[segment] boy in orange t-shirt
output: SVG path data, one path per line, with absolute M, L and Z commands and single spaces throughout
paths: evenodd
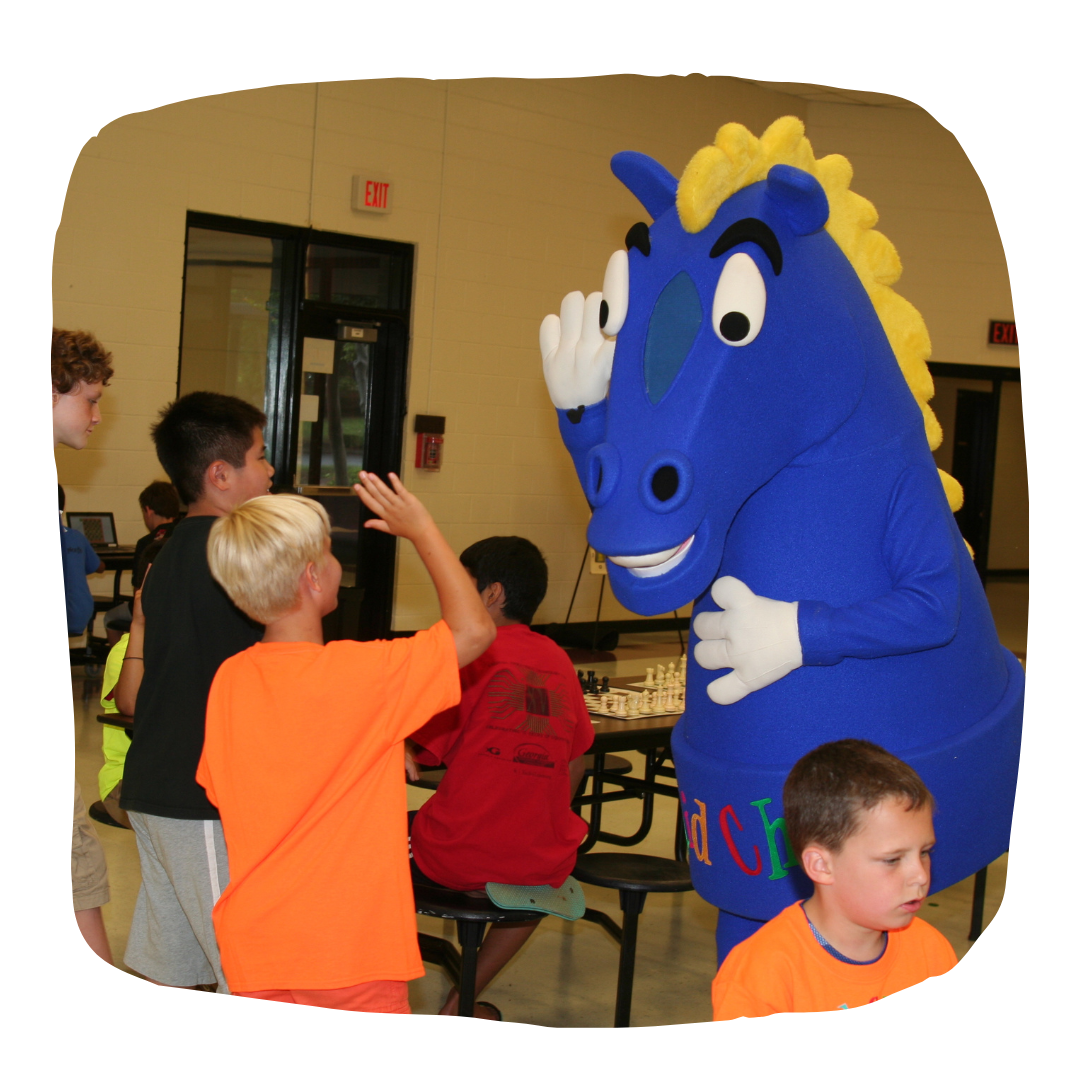
M 216 673 L 207 704 L 206 735 L 197 777 L 220 812 L 228 853 L 230 880 L 212 913 L 224 971 L 232 994 L 361 1011 L 409 1013 L 407 981 L 424 975 L 417 942 L 407 846 L 404 739 L 437 712 L 459 702 L 458 669 L 484 653 L 496 632 L 474 586 L 422 504 L 390 473 L 391 487 L 363 471 L 354 490 L 376 516 L 364 525 L 412 540 L 438 592 L 443 619 L 407 640 L 323 643 L 322 618 L 336 607 L 342 568 L 330 550 L 329 520 L 321 505 L 296 495 L 263 496 L 250 500 L 214 524 L 207 549 L 211 572 L 239 608 L 267 628 L 261 642 L 225 661 Z M 302 754 L 297 752 L 297 731 L 308 731 Z
M 935 843 L 932 796 L 913 769 L 878 746 L 862 740 L 848 739 L 825 744 L 801 758 L 788 776 L 783 789 L 784 818 L 791 845 L 815 888 L 811 899 L 791 905 L 730 952 L 712 983 L 713 1020 L 850 1008 L 866 1004 L 953 968 L 957 956 L 942 934 L 915 915 L 927 894 L 930 880 L 930 853 Z

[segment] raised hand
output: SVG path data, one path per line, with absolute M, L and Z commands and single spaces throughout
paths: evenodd
M 701 639 L 694 649 L 695 660 L 701 667 L 712 670 L 731 667 L 731 672 L 710 683 L 706 688 L 710 699 L 721 705 L 731 704 L 779 679 L 802 665 L 802 653 L 798 629 L 798 602 L 784 602 L 756 595 L 740 579 L 726 575 L 715 582 L 711 591 L 712 598 L 724 611 L 700 613 L 694 620 L 694 631 Z
M 616 340 L 604 336 L 600 329 L 600 306 L 603 294 L 597 291 L 586 297 L 577 291 L 570 293 L 563 299 L 559 316 L 550 314 L 541 322 L 540 343 L 545 380 L 553 403 L 558 409 L 571 409 L 601 401 L 607 395 Z
M 392 488 L 373 473 L 360 471 L 358 483 L 352 486 L 362 502 L 378 517 L 365 521 L 364 526 L 408 539 L 415 543 L 424 533 L 436 528 L 431 515 L 418 498 L 406 489 L 396 474 L 388 473 Z

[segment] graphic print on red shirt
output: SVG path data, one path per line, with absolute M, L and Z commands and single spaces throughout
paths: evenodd
M 456 890 L 481 889 L 487 882 L 560 886 L 573 869 L 577 848 L 587 831 L 584 821 L 570 809 L 568 763 L 589 749 L 594 735 L 573 667 L 564 652 L 549 639 L 522 625 L 500 627 L 495 642 L 481 658 L 461 670 L 462 705 L 439 714 L 411 737 L 426 751 L 417 757 L 422 764 L 444 763 L 448 770 L 435 793 L 417 814 L 412 830 L 412 850 L 418 866 L 430 878 Z

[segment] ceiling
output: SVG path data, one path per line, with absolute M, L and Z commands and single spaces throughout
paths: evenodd
M 869 91 L 853 90 L 806 83 L 788 82 L 769 82 L 757 80 L 744 80 L 760 87 L 802 98 L 809 101 L 837 104 L 851 104 L 863 106 L 913 109 L 920 108 L 909 100 L 891 95 Z

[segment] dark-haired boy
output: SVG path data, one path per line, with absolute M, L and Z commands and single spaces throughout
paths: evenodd
M 264 456 L 264 413 L 241 399 L 210 392 L 196 392 L 182 397 L 163 410 L 151 432 L 159 460 L 188 509 L 157 558 L 141 598 L 146 620 L 143 656 L 126 655 L 125 664 L 145 664 L 145 674 L 138 693 L 132 742 L 126 758 L 120 807 L 127 812 L 138 842 L 142 879 L 125 956 L 127 966 L 157 983 L 185 987 L 216 983 L 219 992 L 227 992 L 211 918 L 212 907 L 228 882 L 228 866 L 219 815 L 195 777 L 204 739 L 206 700 L 220 662 L 261 640 L 263 628 L 240 612 L 211 577 L 207 560 L 207 538 L 214 522 L 242 503 L 269 490 L 273 470 Z
M 930 854 L 935 842 L 932 795 L 912 768 L 878 746 L 862 740 L 850 739 L 825 744 L 801 758 L 788 776 L 783 791 L 784 819 L 793 850 L 815 887 L 811 899 L 791 905 L 731 951 L 712 982 L 713 1020 L 851 1008 L 872 1002 L 953 968 L 956 954 L 943 935 L 915 915 L 927 895 L 930 881 Z
M 587 826 L 569 805 L 584 772 L 584 754 L 593 742 L 593 731 L 573 666 L 563 650 L 528 626 L 547 589 L 547 569 L 542 554 L 530 541 L 517 537 L 490 537 L 467 548 L 460 556 L 497 628 L 496 640 L 480 658 L 461 670 L 461 705 L 439 714 L 412 736 L 415 760 L 426 764 L 444 763 L 448 769 L 434 794 L 415 815 L 411 831 L 412 854 L 417 868 L 431 881 L 461 891 L 482 890 L 487 883 L 560 886 L 571 873 Z M 521 947 L 539 922 L 491 924 L 477 957 L 476 992 L 481 991 Z M 458 1014 L 458 992 L 452 989 L 441 1010 L 442 1015 Z M 479 1002 L 476 1015 L 502 1019 L 494 1006 Z
M 132 587 L 135 591 L 141 587 L 145 564 L 141 558 L 147 547 L 155 541 L 167 539 L 181 514 L 180 501 L 174 486 L 164 481 L 153 481 L 139 493 L 138 500 L 143 520 L 147 533 L 136 542 L 134 556 L 134 569 L 132 577 Z
M 137 591 L 141 586 L 147 563 L 143 556 L 151 543 L 167 539 L 180 515 L 180 502 L 173 484 L 163 481 L 153 481 L 140 493 L 138 499 L 141 513 L 147 533 L 136 542 L 133 558 L 131 585 L 133 591 Z M 109 611 L 103 619 L 109 646 L 115 645 L 122 634 L 129 631 L 132 620 L 132 606 L 130 601 L 125 601 Z

